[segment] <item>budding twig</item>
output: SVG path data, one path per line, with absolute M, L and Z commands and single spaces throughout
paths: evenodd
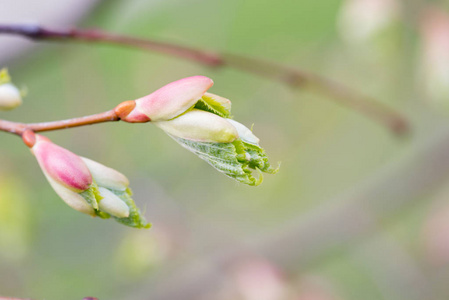
M 22 25 L 0 25 L 0 33 L 19 35 L 35 40 L 66 41 L 74 41 L 104 43 L 143 49 L 149 51 L 153 51 L 194 61 L 210 67 L 231 67 L 249 73 L 279 81 L 289 86 L 307 88 L 323 94 L 329 97 L 340 104 L 357 111 L 389 128 L 392 132 L 399 135 L 408 132 L 409 128 L 407 120 L 400 114 L 382 103 L 368 97 L 341 84 L 318 75 L 257 59 L 230 54 L 205 51 L 193 48 L 146 39 L 114 34 L 98 30 L 81 30 L 77 29 L 63 30 L 54 30 L 32 25 Z
M 120 119 L 116 113 L 114 109 L 109 111 L 89 116 L 64 120 L 48 122 L 38 123 L 20 123 L 3 120 L 0 120 L 0 131 L 8 132 L 14 134 L 21 136 L 27 130 L 35 132 L 51 131 L 76 127 L 95 124 L 100 123 L 116 121 Z

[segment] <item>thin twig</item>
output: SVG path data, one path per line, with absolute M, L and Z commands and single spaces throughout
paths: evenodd
M 20 123 L 3 120 L 0 120 L 0 131 L 4 131 L 21 136 L 25 130 L 30 130 L 36 132 L 50 131 L 70 128 L 101 123 L 107 122 L 118 121 L 119 119 L 114 110 L 109 111 L 89 116 L 64 120 L 48 122 L 38 123 Z
M 114 34 L 98 30 L 82 30 L 78 29 L 62 30 L 54 30 L 35 25 L 19 25 L 0 25 L 0 33 L 17 35 L 36 40 L 65 41 L 74 41 L 104 43 L 142 49 L 161 53 L 197 62 L 210 67 L 231 67 L 249 73 L 279 81 L 290 86 L 308 88 L 327 96 L 340 104 L 357 111 L 389 128 L 394 133 L 399 135 L 409 132 L 409 126 L 407 120 L 400 114 L 382 103 L 370 98 L 339 83 L 321 76 L 296 69 L 258 59 L 231 54 L 213 52 L 167 43 L 146 39 Z

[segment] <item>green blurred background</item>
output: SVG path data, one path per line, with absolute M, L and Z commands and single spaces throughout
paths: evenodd
M 216 81 L 211 92 L 232 99 L 234 118 L 249 126 L 254 123 L 254 131 L 273 162 L 282 161 L 278 175 L 266 175 L 264 183 L 256 188 L 237 184 L 185 150 L 152 124 L 106 124 L 47 133 L 54 142 L 75 152 L 121 171 L 130 179 L 136 201 L 154 228 L 141 231 L 123 226 L 110 220 L 93 219 L 68 208 L 51 189 L 33 157 L 19 139 L 9 134 L 0 134 L 0 295 L 49 300 L 73 300 L 92 295 L 101 299 L 291 300 L 308 299 L 447 299 L 449 295 L 449 208 L 447 204 L 449 167 L 449 126 L 446 107 L 449 99 L 445 93 L 429 94 L 423 84 L 433 78 L 423 77 L 426 43 L 423 12 L 431 5 L 444 14 L 445 1 L 397 1 L 398 8 L 388 7 L 378 15 L 389 17 L 365 35 L 351 35 L 344 21 L 356 28 L 365 20 L 344 13 L 350 2 L 305 0 L 288 1 L 248 0 L 208 1 L 204 0 L 128 1 L 100 1 L 79 25 L 201 48 L 262 58 L 327 76 L 378 99 L 407 116 L 412 124 L 412 133 L 400 139 L 360 114 L 304 89 L 294 89 L 283 84 L 228 68 L 212 69 L 173 57 L 131 49 L 103 45 L 46 43 L 7 64 L 15 83 L 26 85 L 29 93 L 23 106 L 13 112 L 1 113 L 0 118 L 30 122 L 64 119 L 108 110 L 122 101 L 141 97 L 174 80 L 193 75 L 207 75 Z

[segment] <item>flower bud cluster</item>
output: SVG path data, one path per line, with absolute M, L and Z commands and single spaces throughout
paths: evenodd
M 212 80 L 203 76 L 193 76 L 170 83 L 151 94 L 136 100 L 126 101 L 117 106 L 112 113 L 123 121 L 131 123 L 151 122 L 163 130 L 180 144 L 200 157 L 225 175 L 248 185 L 259 185 L 262 181 L 262 172 L 273 174 L 277 172 L 270 164 L 264 150 L 259 145 L 259 140 L 250 129 L 230 117 L 231 103 L 228 99 L 206 92 L 213 84 Z M 20 132 L 24 143 L 31 149 L 49 183 L 66 204 L 76 210 L 89 215 L 104 218 L 112 218 L 125 225 L 137 228 L 147 228 L 151 226 L 143 217 L 133 201 L 128 179 L 119 172 L 87 158 L 81 157 L 55 144 L 45 137 L 34 133 L 30 128 Z M 257 179 L 252 174 L 253 170 L 257 170 L 260 175 Z
M 251 185 L 256 185 L 261 182 L 262 176 L 257 181 L 251 174 L 250 168 L 269 173 L 274 173 L 278 171 L 271 167 L 264 151 L 259 145 L 259 139 L 246 127 L 230 118 L 231 102 L 227 99 L 207 92 L 214 82 L 209 78 L 202 76 L 193 76 L 170 83 L 151 94 L 133 101 L 127 101 L 118 106 L 116 110 L 122 121 L 133 123 L 150 121 L 163 130 L 183 146 L 198 155 L 220 171 L 241 182 Z
M 150 226 L 141 215 L 130 196 L 129 181 L 124 175 L 117 171 L 92 160 L 81 157 L 53 143 L 47 138 L 28 131 L 24 135 L 24 141 L 29 145 L 49 183 L 64 202 L 74 209 L 83 213 L 93 216 L 99 216 L 103 218 L 113 217 L 119 222 L 129 226 L 140 228 L 147 228 Z

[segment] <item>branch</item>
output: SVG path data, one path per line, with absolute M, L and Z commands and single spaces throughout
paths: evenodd
M 400 114 L 382 103 L 361 94 L 341 84 L 315 74 L 310 73 L 265 61 L 237 55 L 207 51 L 146 39 L 114 34 L 98 30 L 81 30 L 77 29 L 63 30 L 54 30 L 32 25 L 19 25 L 0 25 L 0 33 L 17 35 L 36 40 L 65 41 L 73 41 L 103 43 L 142 49 L 148 51 L 153 51 L 193 61 L 211 67 L 231 67 L 249 73 L 279 81 L 290 86 L 308 88 L 329 97 L 338 103 L 359 112 L 390 129 L 394 133 L 399 135 L 409 132 L 409 126 L 407 120 Z
M 21 136 L 26 130 L 30 130 L 36 132 L 50 131 L 70 128 L 101 123 L 107 122 L 118 121 L 120 120 L 114 109 L 109 111 L 89 116 L 64 120 L 50 122 L 36 123 L 20 123 L 3 120 L 0 120 L 0 131 L 8 132 L 16 135 Z

